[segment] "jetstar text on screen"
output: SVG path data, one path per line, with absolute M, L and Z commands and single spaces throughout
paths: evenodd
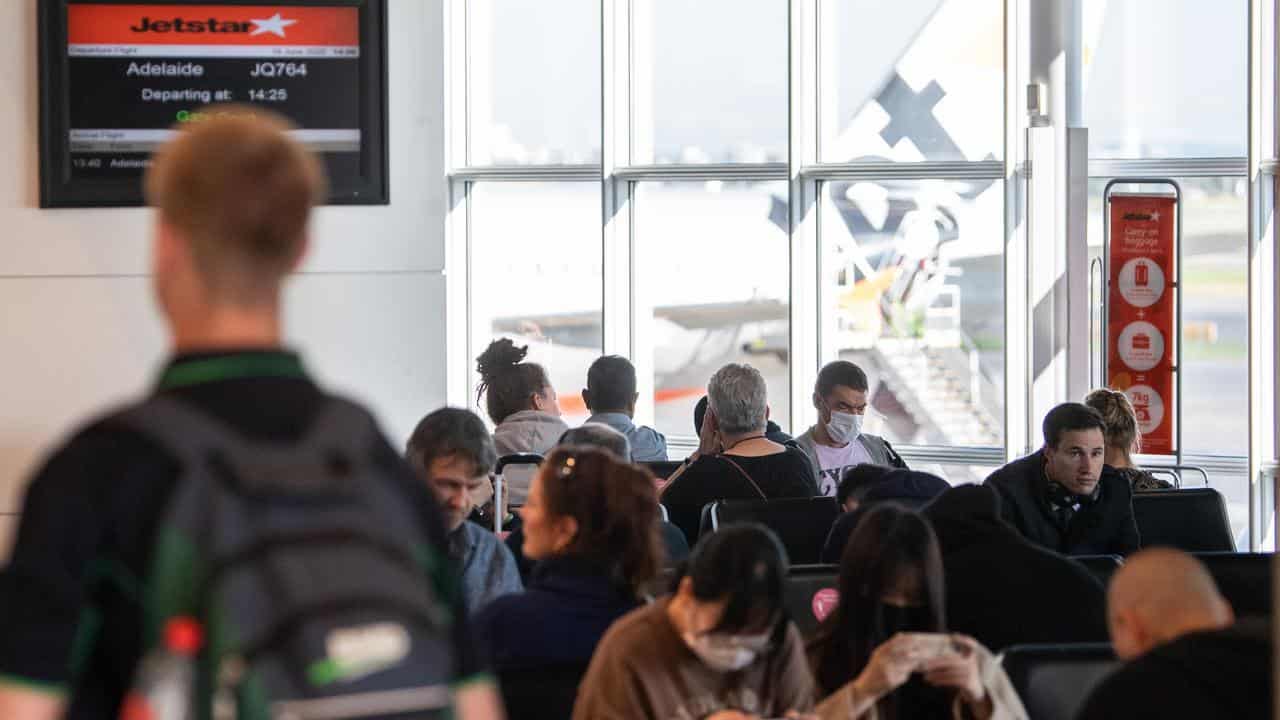
M 167 20 L 155 20 L 144 16 L 138 25 L 131 26 L 130 30 L 140 33 L 147 32 L 165 33 L 169 32 L 188 33 L 249 33 L 253 28 L 253 24 L 248 22 L 225 21 L 212 18 L 205 20 L 190 20 L 179 17 Z

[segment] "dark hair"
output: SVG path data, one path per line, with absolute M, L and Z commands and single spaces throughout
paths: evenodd
M 528 351 L 527 346 L 516 347 L 510 339 L 502 338 L 492 342 L 477 359 L 477 371 L 482 379 L 477 389 L 477 398 L 486 393 L 486 407 L 489 417 L 495 424 L 499 424 L 512 414 L 529 409 L 532 396 L 540 394 L 550 385 L 545 369 L 539 364 L 523 361 Z
M 841 557 L 838 585 L 839 604 L 819 627 L 815 638 L 810 646 L 819 686 L 825 694 L 833 692 L 858 675 L 865 667 L 876 647 L 888 639 L 880 610 L 885 593 L 892 591 L 904 573 L 919 573 L 932 627 L 918 628 L 923 632 L 945 632 L 944 580 L 940 550 L 934 531 L 921 514 L 888 502 L 869 510 L 862 516 Z
M 837 386 L 845 386 L 857 391 L 868 391 L 868 382 L 865 372 L 855 364 L 848 361 L 839 360 L 827 364 L 819 372 L 814 390 L 818 396 L 824 398 L 830 395 Z
M 447 407 L 431 412 L 420 421 L 407 442 L 406 453 L 410 462 L 426 471 L 437 458 L 458 457 L 466 460 L 472 464 L 472 476 L 486 475 L 494 470 L 498 457 L 493 440 L 482 420 L 470 410 Z
M 557 445 L 568 446 L 601 448 L 610 451 L 620 460 L 629 463 L 631 454 L 629 441 L 625 435 L 611 426 L 597 422 L 588 422 L 579 427 L 570 429 L 564 432 L 557 441 Z
M 578 527 L 576 535 L 562 554 L 582 559 L 608 572 L 619 585 L 638 595 L 659 575 L 664 556 L 659 528 L 659 515 L 656 482 L 649 470 L 619 460 L 609 452 L 595 448 L 564 447 L 554 449 L 542 464 L 539 474 L 544 500 L 551 515 L 574 517 Z
M 635 398 L 637 383 L 636 371 L 632 363 L 625 358 L 617 355 L 607 355 L 596 359 L 589 368 L 587 376 L 587 388 L 590 398 L 590 409 L 594 412 L 620 411 L 629 407 Z
M 885 478 L 893 469 L 888 467 L 867 463 L 861 463 L 845 469 L 837 490 L 837 503 L 842 506 L 852 496 L 858 498 L 872 486 Z
M 694 597 L 701 601 L 728 600 L 719 622 L 712 632 L 731 634 L 760 630 L 763 623 L 773 623 L 771 629 L 775 634 L 785 629 L 787 617 L 784 598 L 785 583 L 789 564 L 784 546 L 771 529 L 757 523 L 734 523 L 700 538 L 675 581 L 677 586 L 684 577 L 690 578 Z
M 708 396 L 704 395 L 696 404 L 694 410 L 694 434 L 698 436 L 701 432 L 703 422 L 709 402 Z
M 1050 410 L 1046 415 L 1043 422 L 1043 431 L 1045 446 L 1056 448 L 1064 432 L 1093 429 L 1097 429 L 1105 435 L 1106 427 L 1101 415 L 1094 409 L 1081 403 L 1068 402 L 1060 404 Z

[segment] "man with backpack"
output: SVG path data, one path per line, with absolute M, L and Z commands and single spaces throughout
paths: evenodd
M 282 348 L 281 288 L 305 253 L 311 207 L 324 198 L 325 181 L 319 161 L 287 135 L 287 124 L 258 109 L 225 107 L 185 129 L 158 153 L 146 181 L 147 198 L 156 209 L 152 285 L 171 334 L 173 355 L 148 399 L 88 424 L 50 457 L 29 485 L 11 561 L 0 575 L 0 718 L 208 717 L 215 706 L 219 717 L 387 715 L 501 717 L 497 695 L 471 653 L 464 609 L 445 549 L 445 529 L 434 500 L 360 407 L 320 391 L 297 355 Z

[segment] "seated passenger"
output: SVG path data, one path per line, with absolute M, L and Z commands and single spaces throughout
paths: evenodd
M 575 720 L 631 720 L 780 718 L 792 711 L 806 711 L 812 706 L 813 685 L 798 631 L 785 614 L 784 583 L 787 572 L 786 554 L 774 533 L 757 524 L 734 524 L 702 539 L 695 547 L 683 574 L 676 582 L 674 593 L 620 619 L 605 635 L 581 685 L 573 716 Z
M 1233 612 L 1203 565 L 1191 555 L 1172 549 L 1155 547 L 1133 555 L 1113 577 L 1108 594 L 1108 613 L 1111 637 L 1117 656 L 1126 663 L 1095 688 L 1078 717 L 1082 720 L 1110 718 L 1205 718 L 1260 719 L 1272 717 L 1273 665 L 1270 628 L 1265 620 L 1242 621 L 1233 626 Z
M 1141 439 L 1134 407 L 1125 393 L 1104 388 L 1092 391 L 1085 397 L 1085 404 L 1094 409 L 1101 415 L 1105 426 L 1104 437 L 1106 445 L 1103 463 L 1114 468 L 1130 485 L 1133 491 L 1138 492 L 1173 488 L 1172 484 L 1165 480 L 1161 480 L 1134 464 L 1130 452 L 1140 452 Z
M 534 479 L 527 502 L 521 509 L 524 555 L 537 562 L 525 592 L 501 597 L 480 611 L 475 623 L 481 651 L 501 674 L 503 670 L 579 664 L 585 668 L 601 635 L 618 618 L 639 605 L 642 594 L 658 574 L 662 555 L 657 532 L 658 513 L 654 480 L 646 470 L 620 462 L 611 454 L 597 449 L 557 448 L 546 458 Z
M 662 503 L 667 507 L 672 522 L 679 527 L 691 542 L 698 536 L 702 506 L 721 499 L 764 499 L 813 496 L 817 494 L 812 473 L 802 451 L 773 442 L 765 437 L 767 410 L 766 385 L 763 376 L 750 365 L 728 364 L 714 374 L 708 386 L 709 406 L 703 421 L 699 447 L 683 466 L 674 472 L 662 492 Z
M 511 340 L 503 338 L 491 343 L 477 359 L 477 369 L 481 379 L 477 393 L 486 395 L 486 410 L 495 427 L 493 437 L 499 457 L 521 453 L 546 454 L 569 427 L 561 419 L 556 394 L 543 367 L 535 363 L 523 361 L 527 354 L 527 346 L 516 348 Z
M 764 437 L 778 444 L 792 446 L 796 445 L 794 438 L 783 430 L 778 424 L 769 417 L 769 411 L 766 415 L 767 419 Z M 708 405 L 708 397 L 704 394 L 695 405 L 693 418 L 695 435 L 701 435 L 702 425 Z
M 866 509 L 885 502 L 893 502 L 909 509 L 918 509 L 950 488 L 945 480 L 929 473 L 904 469 L 887 469 L 881 477 L 861 490 L 858 496 L 858 509 Z M 865 513 L 850 512 L 839 515 L 832 525 L 820 555 L 821 562 L 827 564 L 839 563 L 847 543 Z
M 611 427 L 597 423 L 588 423 L 566 431 L 560 440 L 560 447 L 597 448 L 610 452 L 618 459 L 624 458 L 630 453 L 626 437 Z M 680 530 L 670 523 L 659 521 L 659 530 L 665 552 L 665 565 L 669 567 L 684 560 L 690 551 L 686 538 Z M 524 535 L 521 528 L 517 527 L 507 536 L 506 545 L 515 556 L 522 578 L 527 578 L 532 571 L 533 563 L 522 554 Z
M 816 712 L 822 720 L 857 718 L 957 718 L 1026 717 L 1026 713 L 1003 670 L 988 650 L 970 636 L 947 634 L 942 563 L 936 539 L 926 520 L 917 513 L 893 504 L 868 509 L 841 557 L 837 607 L 821 624 L 808 650 L 821 701 Z
M 845 470 L 862 463 L 902 468 L 907 466 L 883 438 L 861 432 L 868 403 L 868 383 L 865 373 L 856 365 L 847 361 L 835 361 L 823 367 L 818 375 L 812 401 L 819 414 L 819 422 L 797 438 L 797 442 L 806 453 L 817 472 L 815 479 L 821 494 L 835 497 L 837 488 Z
M 1032 544 L 1000 519 L 999 496 L 988 486 L 966 485 L 947 490 L 922 510 L 934 529 L 942 551 L 948 624 L 952 630 L 968 634 L 995 652 L 1018 643 L 1066 643 L 1105 642 L 1107 638 L 1104 587 L 1085 567 L 1065 557 Z
M 606 450 L 612 453 L 616 459 L 624 463 L 629 462 L 631 447 L 627 437 L 620 431 L 606 424 L 595 422 L 588 422 L 579 427 L 570 429 L 563 433 L 557 442 L 557 446 L 588 446 Z
M 1132 504 L 1132 492 L 1127 481 L 1103 462 L 1105 424 L 1096 411 L 1080 403 L 1064 403 L 1052 409 L 1043 421 L 1044 446 L 1041 450 L 998 469 L 984 481 L 1000 495 L 1002 517 L 1031 542 L 1064 554 L 1131 554 L 1141 546 Z
M 468 609 L 473 613 L 498 596 L 519 591 L 522 585 L 515 559 L 505 545 L 491 532 L 467 519 L 473 509 L 475 495 L 488 484 L 497 458 L 492 439 L 480 418 L 470 411 L 456 408 L 443 408 L 425 416 L 413 432 L 407 444 L 407 459 L 411 467 L 433 490 L 445 517 L 449 551 L 459 571 L 462 594 Z
M 859 506 L 862 497 L 872 486 L 876 484 L 891 472 L 891 468 L 869 463 L 860 463 L 852 467 L 845 469 L 836 493 L 837 502 L 842 512 L 851 512 Z
M 630 443 L 631 455 L 628 459 L 633 462 L 667 461 L 666 439 L 662 434 L 647 426 L 637 426 L 633 421 L 635 406 L 638 397 L 636 372 L 634 366 L 624 357 L 613 355 L 600 357 L 588 369 L 587 388 L 581 392 L 584 402 L 592 414 L 585 422 L 606 424 L 624 434 Z

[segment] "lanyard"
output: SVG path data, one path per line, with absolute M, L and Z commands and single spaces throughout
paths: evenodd
M 162 391 L 223 380 L 259 377 L 281 377 L 306 378 L 300 359 L 295 355 L 271 353 L 237 355 L 179 362 L 168 368 L 160 378 L 158 389 Z

